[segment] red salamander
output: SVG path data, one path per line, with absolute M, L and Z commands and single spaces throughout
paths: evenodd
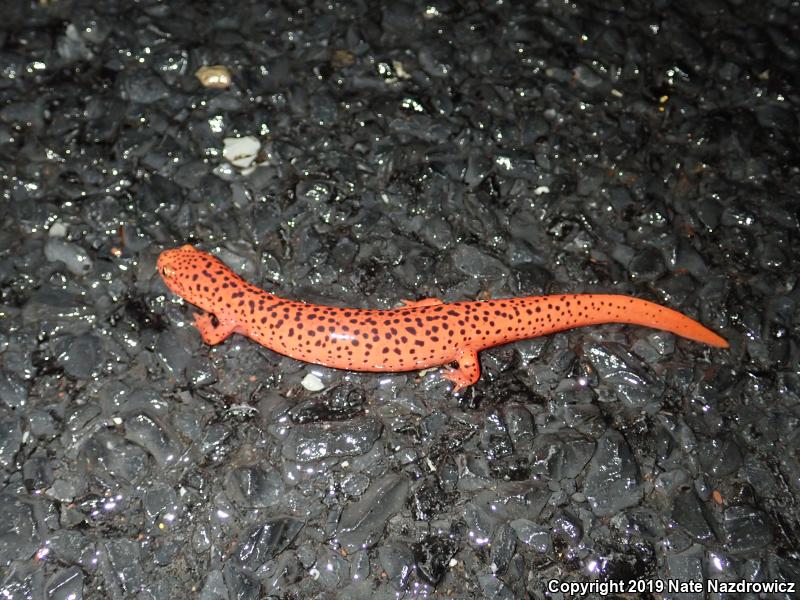
M 623 295 L 585 294 L 552 295 L 447 303 L 435 298 L 404 302 L 401 308 L 381 310 L 330 307 L 280 298 L 247 282 L 216 258 L 189 245 L 162 252 L 157 261 L 158 271 L 169 289 L 203 311 L 194 315 L 195 323 L 203 340 L 209 344 L 218 344 L 234 333 L 242 334 L 276 352 L 300 360 L 340 369 L 379 372 L 409 371 L 456 363 L 458 367 L 445 369 L 444 375 L 457 391 L 476 383 L 480 376 L 478 351 L 498 345 L 587 325 L 623 323 L 652 327 L 719 348 L 728 348 L 726 340 L 685 315 L 651 302 Z

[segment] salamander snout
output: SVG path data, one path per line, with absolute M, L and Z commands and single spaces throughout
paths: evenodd
M 175 259 L 174 261 L 176 249 L 163 251 L 157 259 L 157 271 L 166 281 L 176 275 L 176 268 L 174 267 Z
M 188 273 L 193 272 L 193 268 L 201 254 L 200 252 L 190 245 L 185 245 L 178 248 L 164 250 L 159 256 L 157 260 L 157 271 L 169 289 L 183 296 L 182 283 Z

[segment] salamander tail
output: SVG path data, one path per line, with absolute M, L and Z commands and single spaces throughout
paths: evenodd
M 666 331 L 688 339 L 720 348 L 728 348 L 729 344 L 725 339 L 693 319 L 679 312 L 652 302 L 632 297 L 620 295 L 578 294 L 580 295 L 552 296 L 547 298 L 547 302 L 559 316 L 551 321 L 553 331 L 583 326 L 610 323 L 621 323 L 639 325 Z

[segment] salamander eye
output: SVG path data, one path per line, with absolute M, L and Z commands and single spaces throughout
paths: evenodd
M 160 270 L 162 276 L 166 278 L 172 276 L 173 272 L 174 273 L 173 269 L 170 268 L 166 266 L 162 266 Z

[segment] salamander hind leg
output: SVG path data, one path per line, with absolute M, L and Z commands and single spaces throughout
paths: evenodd
M 211 345 L 215 345 L 220 343 L 229 337 L 235 330 L 235 325 L 220 321 L 213 315 L 206 313 L 194 313 L 194 319 L 195 325 L 205 343 Z
M 412 308 L 430 306 L 439 305 L 444 303 L 441 299 L 429 297 L 430 298 L 424 298 L 417 300 L 403 300 L 401 301 L 404 307 L 408 308 Z
M 453 394 L 476 383 L 480 377 L 480 364 L 477 352 L 469 349 L 460 350 L 457 360 L 458 366 L 455 368 L 449 368 L 444 371 L 443 377 L 454 383 Z

